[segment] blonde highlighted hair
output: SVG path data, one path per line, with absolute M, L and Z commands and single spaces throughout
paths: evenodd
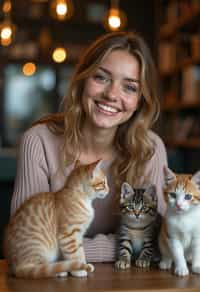
M 146 164 L 151 158 L 154 152 L 154 146 L 149 136 L 148 131 L 156 120 L 160 112 L 157 85 L 157 80 L 155 68 L 150 51 L 142 37 L 135 33 L 129 32 L 117 32 L 113 33 L 109 33 L 99 38 L 88 48 L 75 69 L 75 70 L 67 96 L 64 97 L 62 114 L 52 115 L 37 122 L 40 123 L 47 123 L 52 131 L 56 134 L 64 136 L 63 155 L 62 161 L 67 161 L 70 163 L 78 158 L 81 150 L 80 146 L 83 140 L 82 129 L 85 118 L 85 113 L 82 106 L 82 94 L 85 80 L 92 74 L 107 55 L 114 50 L 125 50 L 137 58 L 140 66 L 140 85 L 141 83 L 139 104 L 137 110 L 129 120 L 118 127 L 115 138 L 115 146 L 118 154 L 117 159 L 113 162 L 111 172 L 118 187 L 123 180 L 138 187 L 140 179 L 143 175 Z

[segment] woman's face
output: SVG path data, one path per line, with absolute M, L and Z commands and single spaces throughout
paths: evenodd
M 85 82 L 82 101 L 83 101 L 83 107 L 86 114 L 86 122 L 97 128 L 108 129 L 116 129 L 121 124 L 127 121 L 134 113 L 137 107 L 140 90 L 140 82 L 139 78 L 140 74 L 140 68 L 138 60 L 136 58 L 126 51 L 120 50 L 116 50 L 107 55 L 92 74 Z

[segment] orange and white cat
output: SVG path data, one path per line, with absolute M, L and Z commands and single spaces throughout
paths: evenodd
M 83 237 L 94 217 L 94 210 L 91 204 L 95 198 L 103 198 L 108 194 L 109 190 L 106 177 L 101 166 L 103 161 L 98 161 L 89 165 L 85 165 L 76 167 L 69 176 L 65 185 L 60 191 L 41 193 L 35 195 L 29 199 L 17 210 L 15 215 L 11 219 L 6 231 L 4 244 L 5 250 L 5 255 L 10 267 L 11 271 L 16 277 L 31 278 L 37 278 L 59 276 L 67 276 L 68 272 L 75 276 L 82 277 L 87 275 L 87 271 L 94 271 L 93 265 L 86 263 L 85 255 L 83 247 Z
M 159 264 L 160 269 L 166 270 L 171 268 L 174 263 L 174 273 L 179 276 L 185 276 L 189 274 L 187 262 L 188 260 L 191 264 L 191 269 L 193 273 L 200 274 L 200 171 L 193 175 L 175 174 L 170 169 L 165 169 L 165 177 L 166 187 L 164 191 L 167 204 L 167 211 L 162 226 L 159 240 L 159 244 L 161 253 L 161 260 Z

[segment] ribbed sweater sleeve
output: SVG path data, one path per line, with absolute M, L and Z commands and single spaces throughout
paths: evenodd
M 87 261 L 90 262 L 114 262 L 116 258 L 116 235 L 114 234 L 105 235 L 103 234 L 98 234 L 93 238 L 84 238 L 83 244 Z
M 23 202 L 34 194 L 41 192 L 49 191 L 47 164 L 45 158 L 45 154 L 39 136 L 32 134 L 28 130 L 24 135 L 21 140 L 17 165 L 17 171 L 15 181 L 14 190 L 11 203 L 11 216 L 15 211 Z
M 163 215 L 165 213 L 166 209 L 166 203 L 164 199 L 163 191 L 164 185 L 164 166 L 168 165 L 166 148 L 163 142 L 159 136 L 154 133 L 150 133 L 152 134 L 155 145 L 155 152 L 152 158 L 149 162 L 147 166 L 147 173 L 149 181 L 156 186 L 158 199 L 158 212 Z

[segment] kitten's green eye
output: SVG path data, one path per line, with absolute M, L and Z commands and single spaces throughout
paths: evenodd
M 127 205 L 126 208 L 126 210 L 131 211 L 131 207 Z
M 186 199 L 184 200 L 191 200 L 192 199 L 192 195 L 190 194 L 186 194 L 184 198 Z
M 169 194 L 172 198 L 176 198 L 176 193 L 174 192 L 170 192 Z

